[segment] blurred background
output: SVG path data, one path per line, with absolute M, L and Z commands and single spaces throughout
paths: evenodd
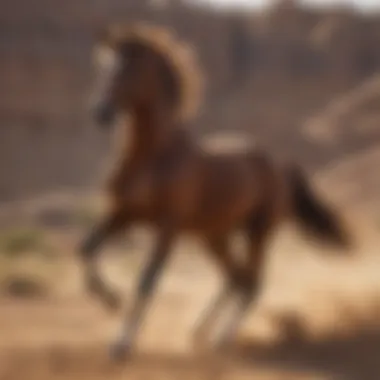
M 0 201 L 14 201 L 63 189 L 79 189 L 91 185 L 108 150 L 108 139 L 94 128 L 85 106 L 91 87 L 91 50 L 97 30 L 111 21 L 148 20 L 173 28 L 185 39 L 196 47 L 208 82 L 207 98 L 194 128 L 198 134 L 225 130 L 249 134 L 276 152 L 302 160 L 310 170 L 325 169 L 327 165 L 337 166 L 350 157 L 361 158 L 378 144 L 380 131 L 377 127 L 378 107 L 378 85 L 380 22 L 375 12 L 359 13 L 347 2 L 325 8 L 318 7 L 318 1 L 308 3 L 293 1 L 262 1 L 262 8 L 230 9 L 216 8 L 227 1 L 192 1 L 158 0 L 66 1 L 58 4 L 54 2 L 15 0 L 4 5 L 0 16 L 1 36 L 0 82 L 3 91 L 0 98 L 1 148 Z M 371 169 L 366 166 L 363 181 L 374 180 Z M 371 183 L 374 195 L 379 190 Z M 368 0 L 361 5 L 371 4 Z
M 239 358 L 213 366 L 200 359 L 146 358 L 129 365 L 130 376 L 150 378 L 215 378 L 238 379 L 256 374 L 258 379 L 337 379 L 376 380 L 380 378 L 380 339 L 377 325 L 380 313 L 380 253 L 377 248 L 380 205 L 380 15 L 378 1 L 214 0 L 14 0 L 1 2 L 0 23 L 0 314 L 0 373 L 4 379 L 50 379 L 58 375 L 81 379 L 121 378 L 126 373 L 110 371 L 105 352 L 96 349 L 98 343 L 110 338 L 120 320 L 111 318 L 77 289 L 81 287 L 73 255 L 80 240 L 96 218 L 103 166 L 112 150 L 112 136 L 96 129 L 88 113 L 87 103 L 92 81 L 91 51 L 97 30 L 111 21 L 150 21 L 172 28 L 184 39 L 195 47 L 207 81 L 206 98 L 191 131 L 197 138 L 211 138 L 221 150 L 248 139 L 267 147 L 274 156 L 297 160 L 305 167 L 322 193 L 351 215 L 356 231 L 365 233 L 365 243 L 358 258 L 344 260 L 318 255 L 317 248 L 309 246 L 290 231 L 280 234 L 273 249 L 273 263 L 268 270 L 268 289 L 261 308 L 247 323 L 247 335 L 254 338 L 239 351 Z M 180 246 L 161 298 L 150 318 L 145 344 L 154 346 L 161 353 L 164 347 L 181 347 L 191 336 L 190 323 L 212 291 L 220 280 L 203 255 L 192 255 L 200 249 L 193 240 L 185 240 Z M 122 237 L 107 248 L 105 271 L 125 292 L 129 291 L 151 241 L 145 231 L 137 232 L 129 239 Z M 239 361 L 248 355 L 250 364 Z M 154 370 L 144 369 L 147 362 Z

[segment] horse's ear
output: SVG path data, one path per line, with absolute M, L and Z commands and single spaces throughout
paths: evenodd
M 123 25 L 119 24 L 112 24 L 101 28 L 97 31 L 96 36 L 97 42 L 101 44 L 107 45 L 114 48 L 118 48 L 122 40 L 123 36 L 124 28 L 123 30 Z
M 95 36 L 96 42 L 102 44 L 106 44 L 110 43 L 110 32 L 109 27 L 103 26 L 97 30 Z

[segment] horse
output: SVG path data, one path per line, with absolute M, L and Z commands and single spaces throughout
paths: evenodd
M 345 249 L 349 248 L 351 243 L 350 234 L 338 212 L 317 195 L 299 164 L 278 162 L 265 150 L 258 148 L 231 154 L 209 154 L 188 131 L 200 107 L 204 85 L 204 79 L 194 50 L 177 36 L 175 32 L 157 25 L 139 22 L 128 25 L 112 25 L 103 29 L 95 45 L 94 61 L 97 71 L 91 109 L 96 123 L 103 128 L 117 125 L 118 154 L 105 188 L 109 202 L 106 214 L 92 229 L 82 242 L 79 253 L 87 289 L 102 300 L 108 307 L 115 308 L 121 303 L 118 295 L 103 282 L 97 265 L 100 249 L 111 237 L 137 223 L 152 226 L 157 233 L 152 251 L 139 279 L 135 297 L 130 311 L 125 317 L 120 334 L 111 346 L 112 359 L 123 359 L 131 353 L 142 321 L 176 239 L 185 233 L 195 234 L 202 242 L 227 281 L 196 329 L 195 339 L 205 335 L 225 302 L 232 297 L 239 300 L 238 314 L 222 332 L 217 345 L 227 346 L 234 336 L 241 320 L 248 308 L 257 298 L 262 287 L 262 274 L 268 243 L 281 222 L 288 219 L 295 220 L 302 231 L 320 240 Z M 230 246 L 232 234 L 241 231 L 247 239 L 246 258 L 243 262 L 233 255 Z

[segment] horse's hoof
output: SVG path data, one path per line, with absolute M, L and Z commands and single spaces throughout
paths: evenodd
M 131 351 L 131 347 L 129 344 L 123 343 L 114 343 L 110 348 L 109 354 L 110 358 L 113 362 L 119 363 L 124 362 L 130 357 Z

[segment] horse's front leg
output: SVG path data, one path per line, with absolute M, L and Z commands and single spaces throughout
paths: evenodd
M 175 235 L 175 230 L 170 227 L 163 227 L 159 230 L 156 243 L 145 267 L 140 277 L 138 285 L 137 293 L 130 312 L 126 316 L 120 334 L 111 349 L 111 355 L 114 360 L 119 360 L 123 359 L 129 354 L 148 306 L 165 264 L 167 261 Z
M 90 293 L 95 295 L 101 299 L 109 308 L 114 309 L 118 308 L 120 303 L 119 298 L 115 293 L 115 292 L 108 288 L 100 276 L 97 266 L 97 259 L 99 255 L 101 246 L 105 243 L 105 241 L 118 232 L 123 228 L 127 227 L 128 219 L 122 210 L 118 210 L 112 212 L 103 220 L 93 227 L 93 228 L 80 247 L 79 253 L 84 266 L 85 284 Z

